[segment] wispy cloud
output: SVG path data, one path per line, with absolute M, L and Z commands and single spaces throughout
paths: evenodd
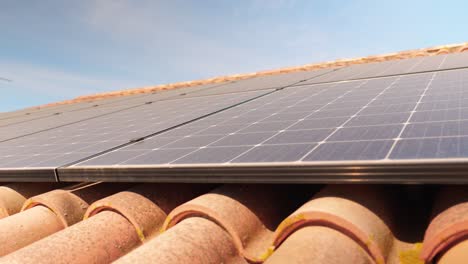
M 323 53 L 319 54 L 312 53 L 323 47 L 330 37 L 316 25 L 305 22 L 298 23 L 291 21 L 276 21 L 275 13 L 284 13 L 286 9 L 292 9 L 297 1 L 281 0 L 269 1 L 259 0 L 233 6 L 234 14 L 224 10 L 217 13 L 215 7 L 206 14 L 189 6 L 184 9 L 181 4 L 161 1 L 139 1 L 137 6 L 134 1 L 124 0 L 115 1 L 105 0 L 101 1 L 89 2 L 83 20 L 91 29 L 106 35 L 133 48 L 138 48 L 142 60 L 150 69 L 153 64 L 164 65 L 167 71 L 179 73 L 179 80 L 185 76 L 201 78 L 218 75 L 254 71 L 311 62 L 314 55 L 316 60 L 324 60 L 327 54 Z M 247 16 L 255 16 L 255 19 L 243 19 Z M 222 25 L 217 24 L 218 19 L 224 20 Z
M 211 31 L 210 26 L 215 29 L 216 25 L 208 25 L 198 33 L 194 25 L 198 23 L 205 23 L 197 18 L 197 14 L 182 10 L 177 4 L 169 4 L 159 1 L 140 1 L 138 6 L 132 1 L 111 1 L 105 0 L 92 2 L 87 7 L 87 11 L 84 15 L 83 20 L 90 29 L 105 34 L 121 44 L 125 43 L 130 47 L 139 49 L 137 56 L 141 57 L 144 63 L 161 65 L 172 71 L 180 71 L 182 76 L 189 71 L 193 75 L 210 75 L 236 71 L 236 65 L 245 64 L 240 61 L 247 54 L 252 52 L 245 49 L 235 43 L 229 43 L 225 37 L 218 37 L 228 32 L 221 32 Z M 217 23 L 213 21 L 209 23 Z

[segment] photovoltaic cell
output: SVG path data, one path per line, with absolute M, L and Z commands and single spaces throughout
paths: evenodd
M 447 54 L 444 62 L 441 67 L 441 69 L 445 69 L 458 68 L 467 67 L 468 61 L 468 52 L 464 51 L 466 52 L 459 53 Z
M 134 107 L 138 105 L 116 105 L 114 106 L 89 108 L 81 110 L 54 114 L 24 122 L 8 124 L 0 127 L 0 142 L 9 140 L 23 136 L 59 127 L 77 122 L 120 111 L 130 107 Z
M 392 157 L 399 159 L 436 159 L 459 158 L 464 158 L 468 157 L 468 137 L 454 137 L 449 137 L 429 138 L 429 137 L 414 139 L 407 139 L 401 140 L 392 153 Z
M 304 157 L 303 161 L 335 161 L 358 160 L 373 160 L 384 159 L 392 145 L 393 141 L 391 140 L 376 140 L 374 141 L 365 141 L 343 142 L 332 142 L 320 145 L 315 150 Z
M 464 150 L 465 142 L 468 135 L 468 129 L 467 110 L 464 97 L 460 96 L 456 99 L 444 96 L 440 97 L 432 96 L 435 94 L 444 94 L 450 91 L 456 91 L 456 93 L 462 93 L 468 88 L 468 72 L 465 70 L 457 70 L 455 71 L 450 71 L 434 73 L 434 78 L 425 91 L 401 134 L 400 139 L 395 146 L 395 150 L 391 153 L 390 157 L 396 159 L 448 158 L 459 158 L 466 154 Z
M 389 75 L 404 74 L 410 72 L 412 68 L 421 63 L 422 58 L 413 59 L 398 61 L 391 61 L 376 63 L 371 63 L 352 65 L 341 69 L 330 74 L 324 75 L 302 83 L 303 84 L 310 84 L 330 82 L 340 81 L 347 80 L 355 80 L 359 79 L 377 77 Z
M 15 139 L 0 143 L 0 169 L 16 168 L 49 167 L 55 168 L 115 147 L 181 124 L 239 103 L 265 93 L 253 91 L 234 95 L 222 95 L 188 98 L 170 101 L 163 101 L 139 106 L 88 120 L 82 121 L 32 135 Z M 203 142 L 200 137 L 199 141 L 188 141 L 187 144 L 197 147 Z

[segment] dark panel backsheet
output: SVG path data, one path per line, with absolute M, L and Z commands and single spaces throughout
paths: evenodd
M 24 168 L 55 168 L 118 146 L 184 123 L 263 94 L 269 91 L 250 92 L 233 95 L 224 95 L 200 97 L 158 102 L 147 104 L 69 125 L 28 136 L 15 139 L 0 143 L 0 170 Z
M 395 164 L 400 161 L 449 160 L 468 157 L 468 70 L 448 71 L 325 84 L 299 86 L 278 91 L 258 99 L 178 128 L 113 151 L 60 170 L 66 179 L 68 171 L 97 168 L 124 168 L 128 170 L 151 167 L 157 169 L 173 168 L 230 167 L 280 165 L 297 167 L 330 164 Z

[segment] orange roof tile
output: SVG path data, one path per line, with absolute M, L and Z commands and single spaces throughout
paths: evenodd
M 317 185 L 226 185 L 216 188 L 210 185 L 172 184 L 143 184 L 138 186 L 101 183 L 75 186 L 54 190 L 34 197 L 25 203 L 23 211 L 0 220 L 0 256 L 0 263 L 108 263 L 115 261 L 119 263 L 237 263 L 311 263 L 335 264 L 340 263 L 423 263 L 439 258 L 450 263 L 454 259 L 467 259 L 466 246 L 468 227 L 464 222 L 468 217 L 465 194 L 468 189 L 463 186 L 455 187 L 429 188 L 430 195 L 429 200 L 434 200 L 432 220 L 415 222 L 408 220 L 415 215 L 401 215 L 401 207 L 413 208 L 419 204 L 402 198 L 405 204 L 397 203 L 395 194 L 411 195 L 412 189 L 404 186 L 376 185 L 329 185 L 321 188 Z M 426 230 L 424 238 L 421 231 L 415 240 L 402 241 L 406 236 L 397 230 L 411 224 L 410 229 Z M 86 201 L 78 212 L 81 218 L 68 218 L 64 213 L 76 213 L 75 199 Z M 35 206 L 30 206 L 32 200 Z

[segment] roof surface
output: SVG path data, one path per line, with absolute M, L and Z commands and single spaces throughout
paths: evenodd
M 216 170 L 212 167 L 189 171 L 175 167 L 167 168 L 158 175 L 148 168 L 116 170 L 111 166 L 72 167 L 77 159 L 93 160 L 97 150 L 107 152 L 119 144 L 133 146 L 158 129 L 176 130 L 172 126 L 188 120 L 209 120 L 210 113 L 224 111 L 227 106 L 239 104 L 269 93 L 288 94 L 286 87 L 296 80 L 296 91 L 312 83 L 321 87 L 330 83 L 358 83 L 372 78 L 384 83 L 407 75 L 410 83 L 431 73 L 435 62 L 441 74 L 441 84 L 448 80 L 451 86 L 438 87 L 445 92 L 431 96 L 464 99 L 459 91 L 467 88 L 465 78 L 453 79 L 466 73 L 466 56 L 467 44 L 461 44 L 263 72 L 101 94 L 0 115 L 0 167 L 7 168 L 0 172 L 0 263 L 312 263 L 327 264 L 368 263 L 411 264 L 431 263 L 452 264 L 465 263 L 468 256 L 468 189 L 466 185 L 415 185 L 421 178 L 429 182 L 454 182 L 466 179 L 466 162 L 451 164 L 426 163 L 415 168 L 409 161 L 406 165 L 381 165 L 362 169 L 355 159 L 344 169 L 317 165 L 295 169 L 267 166 L 246 166 L 235 171 Z M 82 141 L 82 132 L 94 129 L 106 129 L 105 140 L 116 134 L 116 139 L 101 145 L 91 141 Z M 130 127 L 136 119 L 141 128 L 148 124 L 149 128 L 133 131 L 135 137 L 129 142 L 118 138 L 122 123 Z M 9 167 L 4 164 L 25 165 L 28 158 L 36 161 L 43 155 L 48 157 L 41 166 Z M 282 182 L 304 182 L 302 176 L 312 171 L 317 175 L 316 184 L 287 184 Z M 155 128 L 152 122 L 153 112 L 170 118 Z M 445 108 L 455 100 L 445 100 L 427 105 Z M 378 184 L 393 176 L 403 185 Z M 260 175 L 280 184 L 259 184 Z M 157 180 L 161 183 L 122 183 L 137 179 L 141 182 Z M 202 102 L 204 107 L 189 108 L 193 101 Z M 181 105 L 174 103 L 182 95 L 188 103 Z M 246 98 L 233 96 L 241 89 Z M 399 60 L 398 67 L 387 67 L 395 60 Z M 97 182 L 103 174 L 109 182 Z M 397 105 L 401 105 L 401 96 L 396 96 Z M 452 127 L 436 131 L 454 131 Z M 232 184 L 236 181 L 249 182 L 242 184 Z M 80 147 L 82 151 L 69 154 Z M 407 93 L 404 88 L 396 93 Z M 375 184 L 364 184 L 368 179 Z M 436 80 L 433 74 L 429 82 Z M 64 165 L 56 166 L 58 160 Z M 353 64 L 352 68 L 341 67 Z

